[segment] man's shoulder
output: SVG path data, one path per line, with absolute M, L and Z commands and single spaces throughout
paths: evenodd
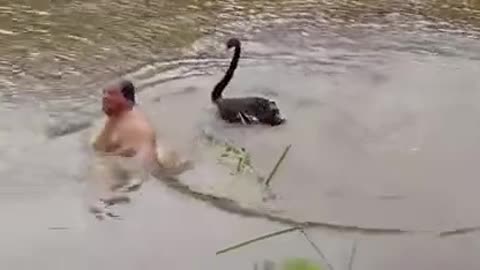
M 135 108 L 131 111 L 132 115 L 132 119 L 131 119 L 135 124 L 136 128 L 142 130 L 142 132 L 149 133 L 153 135 L 156 133 L 152 124 L 145 113 L 141 110 L 137 108 Z

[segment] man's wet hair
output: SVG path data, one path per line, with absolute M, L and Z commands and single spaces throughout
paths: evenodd
M 120 83 L 121 92 L 125 98 L 135 104 L 135 88 L 132 82 L 128 80 L 122 80 Z

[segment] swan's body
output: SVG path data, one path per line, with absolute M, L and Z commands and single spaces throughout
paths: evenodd
M 223 98 L 222 93 L 232 78 L 237 67 L 241 51 L 241 44 L 239 40 L 235 38 L 233 38 L 227 41 L 227 49 L 234 47 L 235 49 L 230 65 L 224 76 L 217 84 L 211 94 L 211 101 L 216 104 L 221 118 L 226 121 L 232 123 L 255 124 L 266 124 L 274 126 L 279 125 L 285 122 L 285 119 L 282 117 L 275 101 L 270 100 L 262 97 L 250 97 L 228 98 Z

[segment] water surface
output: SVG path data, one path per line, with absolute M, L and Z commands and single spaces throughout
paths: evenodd
M 48 198 L 82 180 L 85 160 L 82 131 L 101 116 L 98 101 L 101 87 L 118 76 L 130 77 L 140 88 L 140 101 L 164 137 L 197 160 L 200 167 L 186 176 L 185 182 L 199 192 L 232 199 L 240 205 L 247 205 L 253 212 L 301 222 L 306 221 L 364 228 L 390 229 L 436 233 L 480 224 L 480 216 L 475 214 L 478 167 L 476 163 L 480 156 L 478 115 L 480 111 L 478 35 L 480 2 L 476 1 L 312 1 L 305 0 L 263 1 L 13 1 L 0 0 L 0 142 L 2 149 L 0 156 L 0 191 L 2 203 L 7 208 L 35 198 Z M 235 77 L 225 94 L 234 96 L 256 94 L 274 98 L 289 119 L 285 126 L 273 128 L 256 127 L 244 128 L 226 125 L 216 119 L 209 98 L 210 89 L 224 72 L 230 56 L 225 50 L 224 41 L 231 36 L 238 36 L 244 43 L 244 53 Z M 285 146 L 292 143 L 292 149 L 272 183 L 272 190 L 278 197 L 265 203 L 252 195 L 261 188 L 254 182 L 228 183 L 217 189 L 224 176 L 215 172 L 220 167 L 207 162 L 214 156 L 192 147 L 205 131 L 243 146 L 250 151 L 254 164 L 261 174 L 266 175 Z

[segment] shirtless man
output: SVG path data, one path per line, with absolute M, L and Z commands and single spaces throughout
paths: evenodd
M 107 117 L 104 127 L 94 140 L 92 145 L 99 161 L 103 162 L 103 174 L 95 179 L 97 186 L 101 186 L 102 193 L 100 200 L 107 206 L 119 201 L 129 201 L 128 197 L 119 193 L 138 188 L 153 173 L 168 176 L 178 175 L 193 166 L 189 161 L 179 162 L 173 153 L 164 153 L 163 149 L 159 150 L 154 129 L 142 111 L 136 106 L 134 85 L 129 80 L 123 80 L 116 84 L 104 89 L 102 104 L 103 110 Z M 100 209 L 90 209 L 97 213 Z

